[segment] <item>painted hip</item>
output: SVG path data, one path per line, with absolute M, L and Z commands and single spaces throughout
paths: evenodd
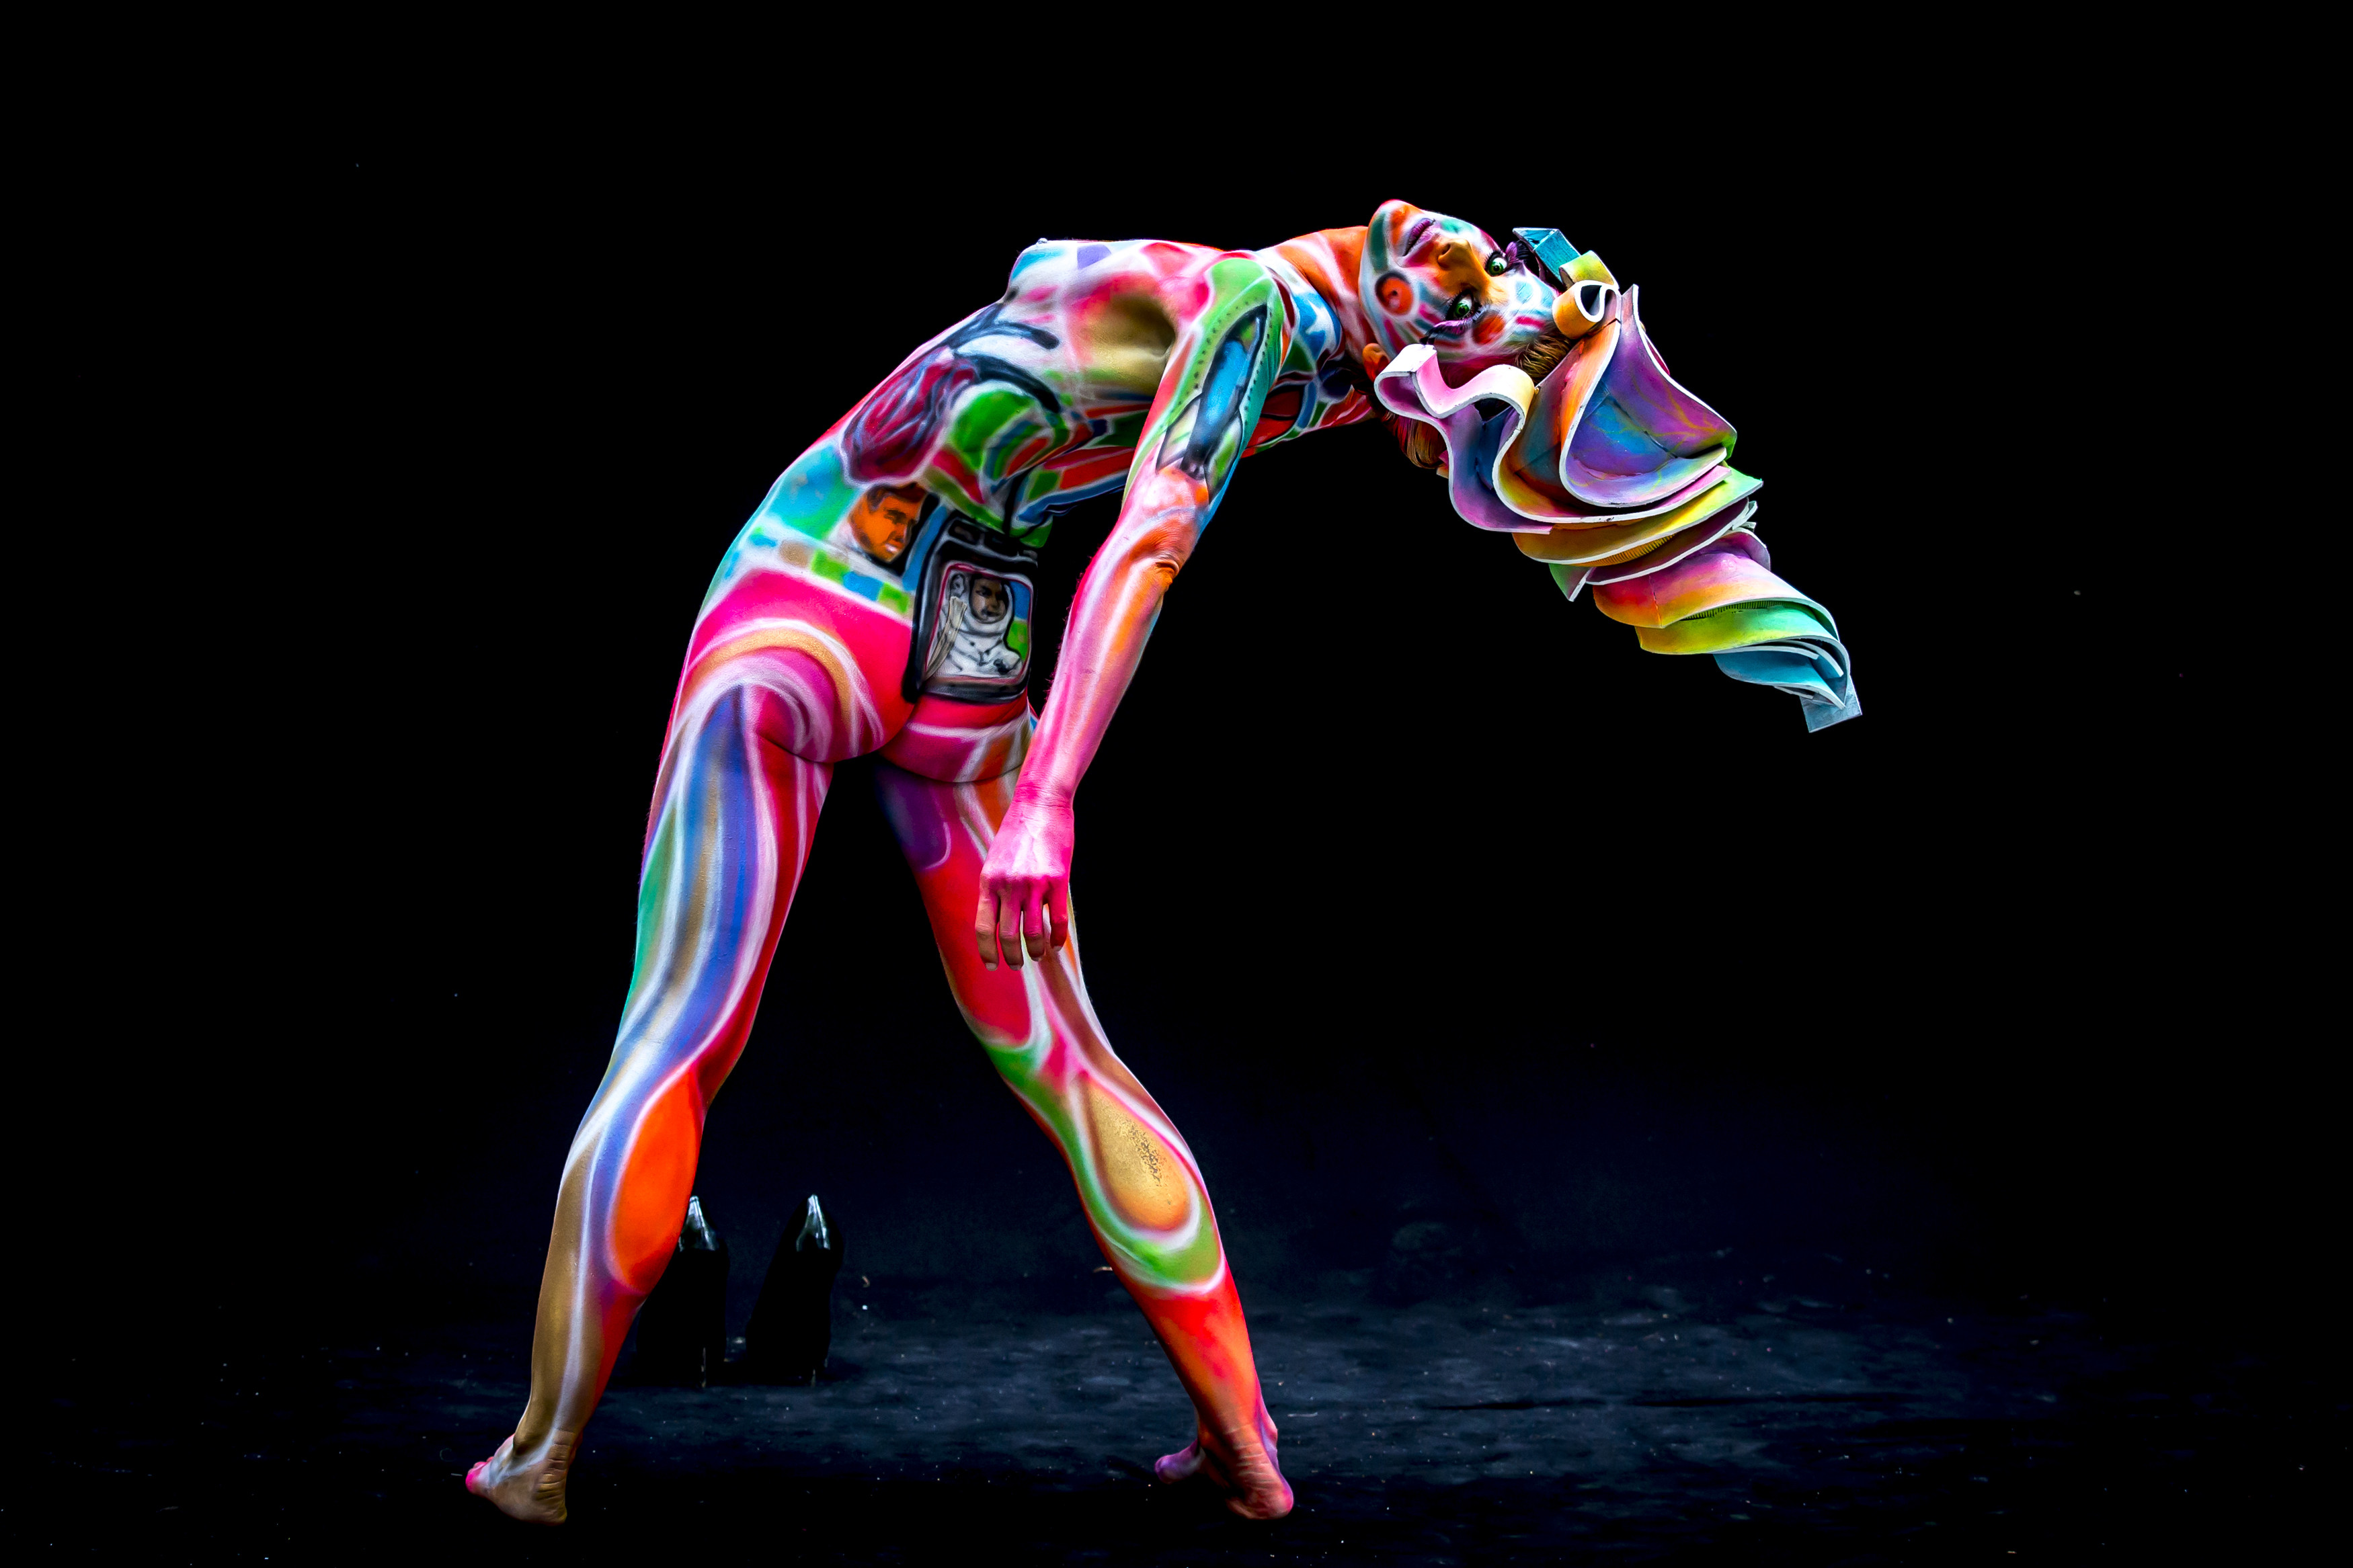
M 909 771 L 947 782 L 972 782 L 1018 769 L 1034 723 L 1027 696 L 1034 618 L 1036 552 L 913 485 L 857 492 L 826 528 L 804 508 L 794 509 L 791 529 L 779 528 L 773 496 L 730 548 L 698 618 L 673 713 L 672 730 L 713 692 L 733 684 L 758 687 L 781 700 L 768 706 L 783 718 L 768 739 L 808 761 L 836 762 L 878 751 Z

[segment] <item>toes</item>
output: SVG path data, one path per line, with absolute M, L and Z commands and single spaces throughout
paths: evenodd
M 553 1526 L 564 1522 L 568 1512 L 564 1495 L 561 1448 L 554 1465 L 542 1468 L 535 1478 L 511 1467 L 514 1441 L 511 1436 L 491 1458 L 476 1463 L 464 1475 L 467 1491 L 486 1500 L 510 1518 L 528 1522 Z
M 1155 1477 L 1160 1483 L 1176 1485 L 1189 1479 L 1200 1471 L 1203 1462 L 1201 1446 L 1197 1442 L 1177 1452 L 1164 1456 L 1155 1463 Z

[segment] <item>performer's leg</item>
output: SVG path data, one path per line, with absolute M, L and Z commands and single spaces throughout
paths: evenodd
M 1157 1335 L 1198 1411 L 1197 1441 L 1158 1463 L 1160 1479 L 1174 1481 L 1201 1473 L 1229 1491 L 1228 1506 L 1250 1518 L 1287 1513 L 1293 1498 L 1277 1465 L 1275 1426 L 1265 1407 L 1242 1312 L 1201 1176 L 1179 1133 L 1106 1041 L 1083 987 L 1075 942 L 1023 968 L 983 968 L 972 929 L 981 865 L 1010 799 L 1017 773 L 976 784 L 943 784 L 884 763 L 877 767 L 877 788 L 919 884 L 957 1004 L 1005 1080 L 1068 1160 L 1088 1220 L 1105 1256 Z
M 636 968 L 609 1068 L 574 1140 L 564 1171 L 538 1309 L 529 1403 L 512 1437 L 466 1478 L 468 1487 L 515 1517 L 560 1523 L 570 1457 L 604 1388 L 630 1322 L 673 1254 L 695 1172 L 705 1109 L 740 1054 L 829 781 L 832 767 L 786 750 L 800 730 L 788 681 L 764 686 L 719 681 L 681 706 L 666 745 L 641 870 Z

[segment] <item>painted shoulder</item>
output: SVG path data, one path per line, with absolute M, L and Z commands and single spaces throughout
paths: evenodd
M 1254 285 L 1281 289 L 1283 283 L 1262 254 L 1160 240 L 1093 241 L 1042 239 L 1016 257 L 1002 301 L 1015 310 L 1086 306 L 1113 299 L 1149 294 L 1179 320 L 1190 320 L 1214 308 L 1217 301 Z

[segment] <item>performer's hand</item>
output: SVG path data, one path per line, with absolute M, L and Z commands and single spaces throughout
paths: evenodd
M 983 865 L 976 928 L 979 952 L 985 966 L 993 971 L 1000 955 L 1015 969 L 1023 966 L 1024 957 L 1042 961 L 1050 948 L 1065 944 L 1068 930 L 1068 883 L 1074 838 L 1071 804 L 1031 798 L 1018 790 Z

